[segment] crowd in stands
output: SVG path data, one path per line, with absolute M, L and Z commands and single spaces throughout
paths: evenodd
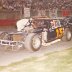
M 62 12 L 63 17 L 65 14 L 65 16 L 69 14 L 71 11 L 72 13 L 72 0 L 0 0 L 0 6 L 3 5 L 1 6 L 5 9 L 16 10 L 20 10 L 24 8 L 24 7 L 28 7 L 34 10 L 46 10 L 59 9 L 64 12 Z
M 1 2 L 3 6 L 4 7 L 8 9 L 9 7 L 9 9 L 13 9 L 19 7 L 23 6 L 21 5 L 28 6 L 28 5 L 31 6 L 33 8 L 38 8 L 43 9 L 41 8 L 45 9 L 56 8 L 64 8 L 62 7 L 68 8 L 66 7 L 72 8 L 72 0 L 0 0 L 0 4 Z

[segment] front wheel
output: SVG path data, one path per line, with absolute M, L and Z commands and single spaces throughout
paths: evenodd
M 41 39 L 38 34 L 32 33 L 30 33 L 26 38 L 24 44 L 25 48 L 26 48 L 31 51 L 38 51 L 40 49 L 42 41 L 41 43 Z
M 72 37 L 72 34 L 70 30 L 68 29 L 70 28 L 66 28 L 64 32 L 64 34 L 62 38 L 63 41 L 70 41 Z

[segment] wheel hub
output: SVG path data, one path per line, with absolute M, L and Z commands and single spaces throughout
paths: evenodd
M 33 39 L 32 46 L 36 49 L 40 47 L 41 43 L 39 38 L 38 37 L 34 37 Z

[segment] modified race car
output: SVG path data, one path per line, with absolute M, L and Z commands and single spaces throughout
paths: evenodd
M 16 25 L 17 25 L 17 30 L 19 30 L 15 33 L 6 33 L 6 37 L 8 37 L 4 40 L 0 39 L 0 44 L 3 45 L 7 45 L 12 46 L 13 49 L 13 47 L 20 48 L 24 46 L 24 48 L 25 48 L 31 51 L 37 51 L 41 48 L 43 41 L 45 43 L 49 43 L 54 41 L 58 39 L 61 39 L 63 41 L 70 41 L 72 37 L 72 27 L 71 29 L 72 25 L 69 20 L 71 19 L 63 18 L 55 18 L 41 17 L 33 17 L 35 18 L 31 18 L 31 20 L 27 19 L 23 19 L 19 21 L 18 21 Z

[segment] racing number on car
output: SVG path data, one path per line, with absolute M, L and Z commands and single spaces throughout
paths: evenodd
M 57 28 L 56 30 L 57 38 L 62 37 L 63 33 L 63 28 Z

